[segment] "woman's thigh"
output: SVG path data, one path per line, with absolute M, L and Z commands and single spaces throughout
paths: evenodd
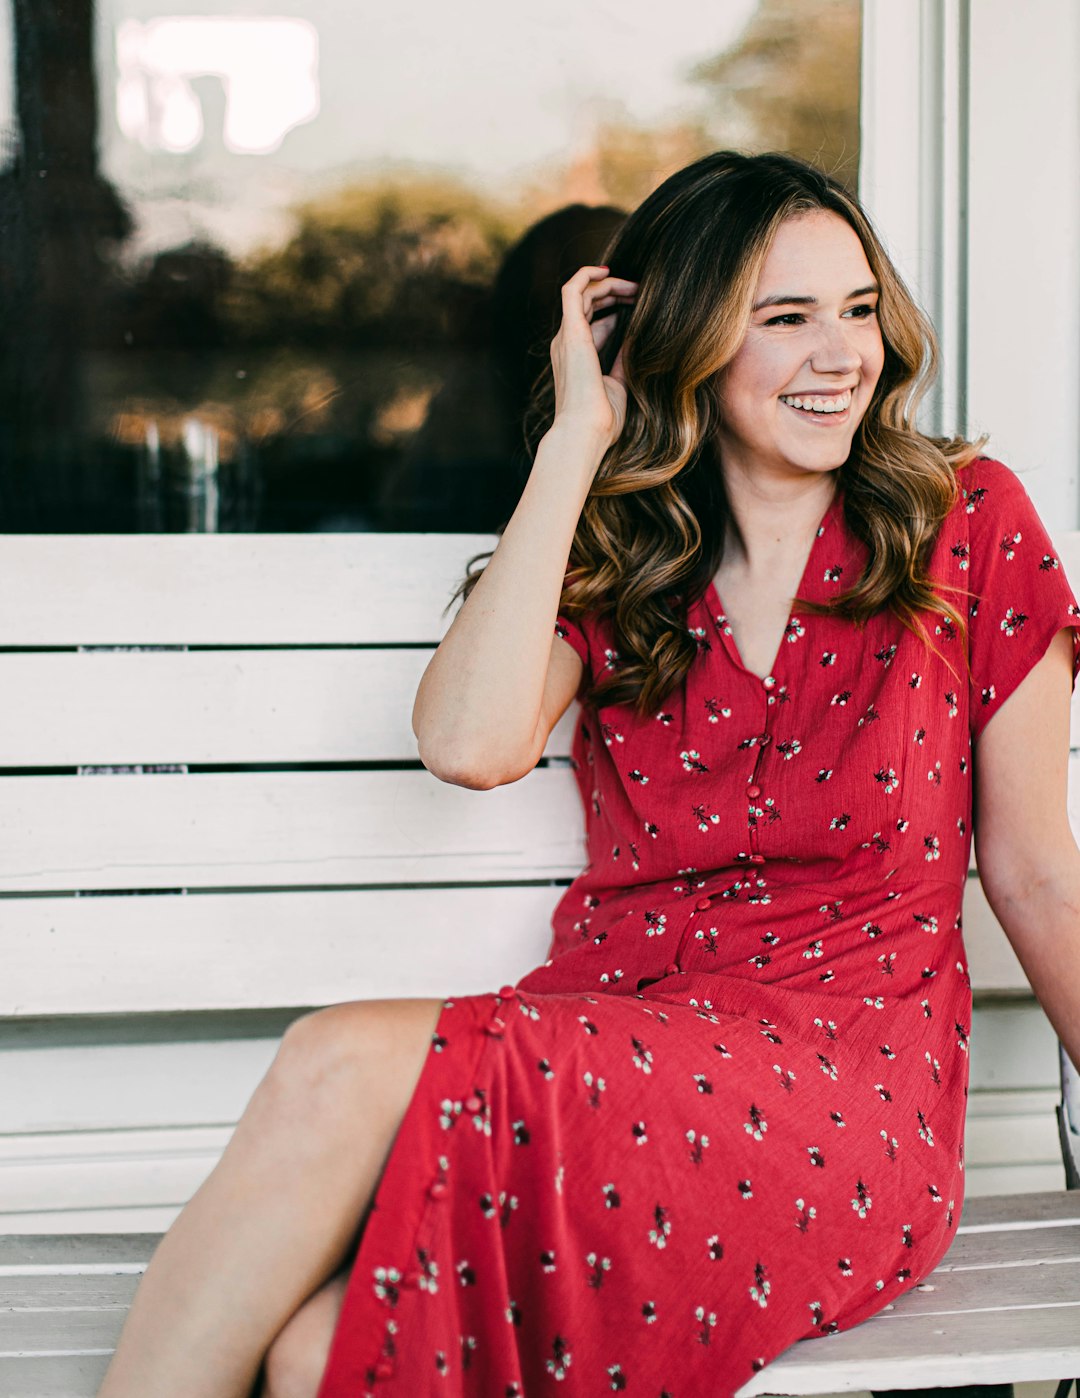
M 389 1000 L 341 1003 L 302 1016 L 287 1029 L 267 1078 L 286 1100 L 305 1100 L 310 1122 L 333 1122 L 323 1149 L 339 1159 L 341 1197 L 336 1201 L 326 1200 L 326 1187 L 333 1176 L 313 1171 L 312 1194 L 332 1214 L 348 1199 L 337 1237 L 338 1266 L 344 1240 L 353 1241 L 370 1204 L 424 1064 L 443 1004 L 442 1000 Z M 314 1398 L 343 1301 L 348 1275 L 348 1266 L 325 1279 L 295 1310 L 269 1347 L 265 1362 L 264 1398 Z

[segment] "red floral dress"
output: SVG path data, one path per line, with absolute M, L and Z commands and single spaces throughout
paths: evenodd
M 917 1284 L 946 1252 L 960 1218 L 971 1001 L 960 915 L 971 844 L 973 743 L 1062 627 L 1073 628 L 1073 684 L 1080 666 L 1080 608 L 1022 481 L 1003 463 L 981 458 L 959 473 L 963 496 L 940 529 L 930 567 L 936 580 L 970 587 L 970 647 L 974 684 L 966 682 L 959 634 L 942 614 L 935 637 L 957 675 L 887 613 L 858 630 L 842 619 L 792 615 L 768 676 L 745 669 L 712 586 L 688 618 L 700 652 L 683 685 L 658 712 L 640 719 L 626 706 L 581 711 L 572 753 L 585 814 L 589 862 L 556 907 L 549 959 L 512 988 L 447 1001 L 360 1243 L 318 1398 L 455 1395 L 729 1395 L 799 1338 L 853 1327 Z M 869 552 L 846 528 L 840 492 L 821 521 L 798 593 L 822 601 L 857 579 Z M 556 623 L 592 675 L 619 661 L 605 622 Z

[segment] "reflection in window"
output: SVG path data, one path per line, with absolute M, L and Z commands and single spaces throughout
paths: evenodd
M 617 11 L 553 0 L 531 12 L 485 0 L 450 9 L 414 0 L 372 16 L 329 0 L 305 0 L 297 15 L 236 13 L 226 0 L 210 15 L 163 15 L 145 0 L 14 0 L 0 39 L 15 84 L 8 92 L 0 63 L 0 294 L 7 333 L 0 355 L 0 530 L 122 530 L 496 529 L 510 516 L 528 472 L 520 419 L 558 321 L 560 285 L 582 264 L 596 262 L 622 216 L 676 168 L 719 146 L 793 149 L 854 184 L 858 160 L 858 0 L 728 0 L 703 12 L 697 0 L 623 0 Z
M 222 136 L 225 147 L 236 154 L 266 154 L 277 151 L 289 130 L 318 116 L 317 31 L 305 20 L 276 18 L 168 17 L 148 21 L 126 20 L 117 27 L 116 116 L 121 131 L 147 148 L 179 153 L 190 151 L 200 143 L 204 133 L 202 107 L 192 79 L 209 75 L 221 79 L 225 100 Z

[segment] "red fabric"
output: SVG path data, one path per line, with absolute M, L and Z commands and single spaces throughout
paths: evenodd
M 1063 626 L 1074 629 L 1073 683 L 1080 664 L 1080 609 L 1021 480 L 1003 464 L 981 458 L 960 474 L 964 495 L 939 532 L 930 566 L 934 578 L 971 587 L 973 685 L 968 689 L 958 636 L 940 617 L 935 638 L 960 678 L 888 614 L 872 619 L 861 634 L 845 621 L 793 614 L 767 680 L 743 668 L 714 588 L 690 612 L 701 652 L 684 685 L 658 712 L 640 720 L 626 707 L 581 714 L 572 750 L 587 823 L 589 864 L 557 904 L 549 959 L 511 990 L 448 1001 L 361 1241 L 319 1398 L 433 1395 L 730 1394 L 799 1338 L 854 1326 L 918 1283 L 946 1252 L 961 1214 L 971 997 L 959 916 L 971 845 L 972 742 Z M 822 600 L 857 578 L 868 552 L 846 528 L 839 494 L 818 528 L 799 593 Z M 557 629 L 595 673 L 614 658 L 606 625 L 558 618 Z

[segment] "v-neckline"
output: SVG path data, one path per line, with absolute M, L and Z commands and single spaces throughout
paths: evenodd
M 714 581 L 711 578 L 707 586 L 706 595 L 711 591 L 718 615 L 723 617 L 728 629 L 721 628 L 721 635 L 729 650 L 731 657 L 738 667 L 760 684 L 775 679 L 777 663 L 780 659 L 787 636 L 791 618 L 789 614 L 770 666 L 764 677 L 752 671 L 744 664 L 733 636 L 725 606 Z M 796 597 L 803 594 L 805 584 L 816 556 L 824 528 L 842 502 L 842 486 L 838 479 L 832 500 L 819 521 L 812 538 L 810 549 L 794 594 Z

